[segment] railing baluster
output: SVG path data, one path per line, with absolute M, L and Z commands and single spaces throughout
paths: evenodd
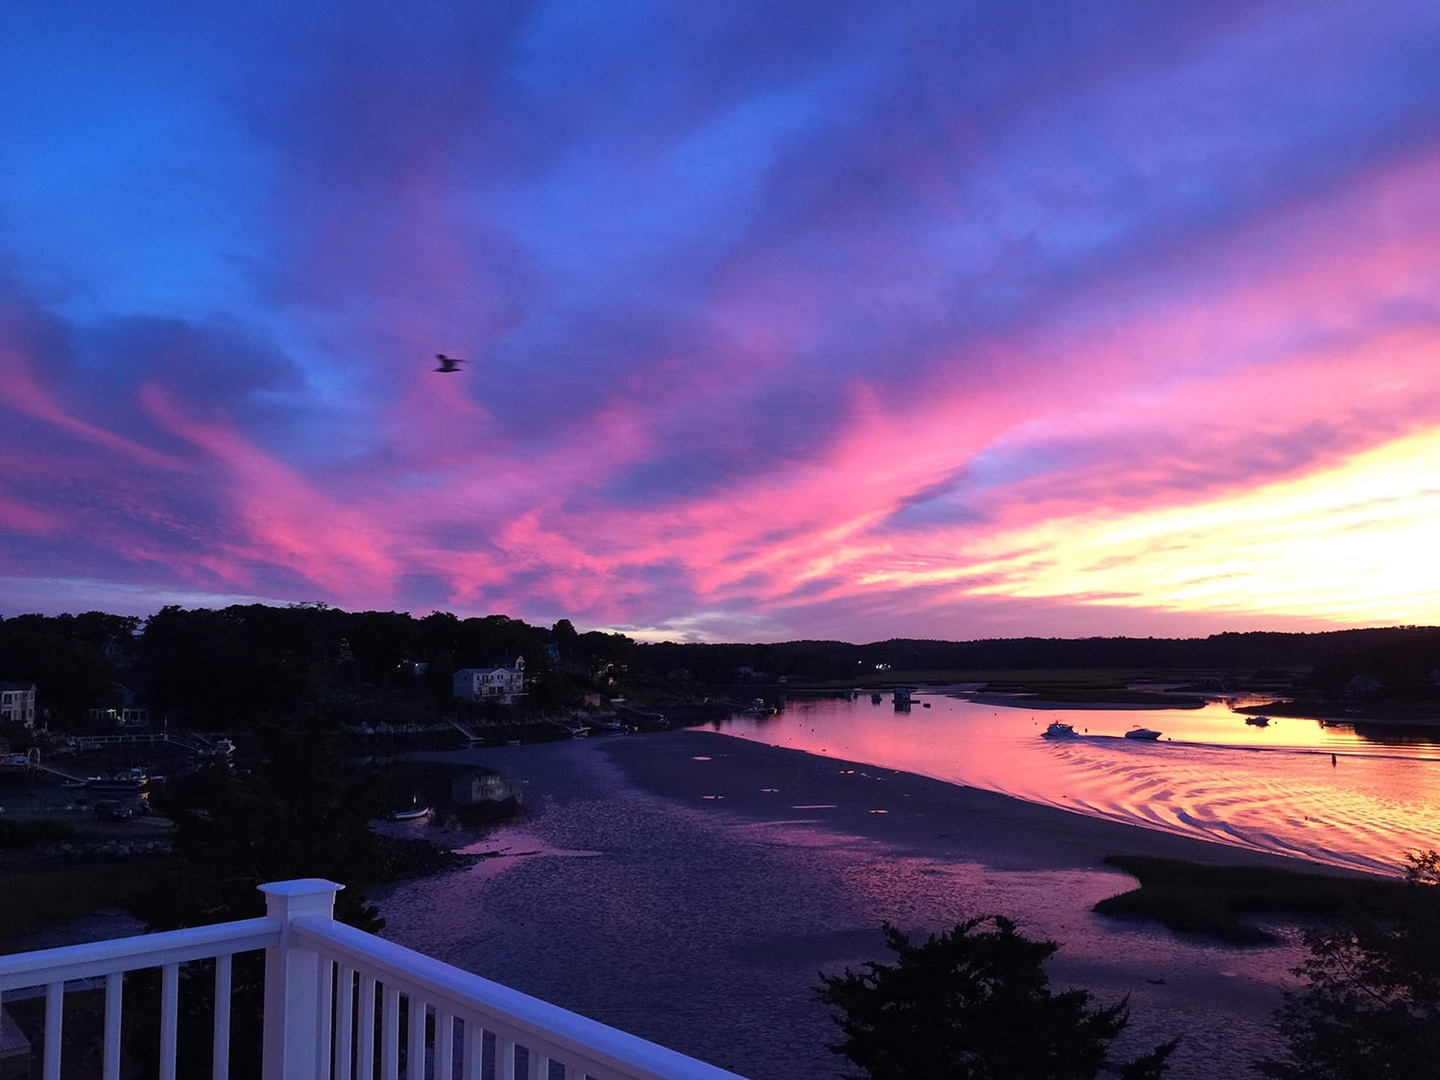
M 372 976 L 362 974 L 360 980 L 360 994 L 357 1039 L 357 1080 L 373 1080 L 374 1072 L 375 1037 L 375 1003 L 377 980 Z
M 533 1048 L 527 1047 L 527 1080 L 548 1080 L 550 1062 L 548 1058 L 536 1052 Z
M 216 958 L 215 981 L 215 1003 L 213 1025 L 212 1080 L 228 1080 L 231 1025 L 232 955 L 222 954 Z
M 384 988 L 382 1004 L 381 1049 L 381 1080 L 398 1080 L 399 1034 L 399 1008 L 400 992 L 398 988 L 386 984 Z
M 437 1006 L 436 1010 L 434 1043 L 435 1049 L 434 1059 L 435 1063 L 434 1080 L 454 1080 L 454 1049 L 455 1033 L 454 1015 L 450 1010 Z
M 428 1004 L 413 993 L 408 996 L 406 1054 L 405 1080 L 424 1080 L 425 1071 L 424 1066 L 425 1041 Z
M 357 1080 L 373 1080 L 374 1074 L 374 1014 L 374 996 L 377 988 L 376 981 L 372 975 L 360 975 L 360 1045 L 356 1049 Z
M 466 1080 L 481 1080 L 483 1067 L 484 1029 L 475 1019 L 465 1020 L 465 1035 L 464 1039 L 465 1065 L 464 1075 Z M 498 1054 L 494 1073 L 498 1080 L 501 1075 Z
M 103 1053 L 102 1080 L 119 1080 L 120 1073 L 121 1025 L 123 998 L 123 972 L 106 975 L 103 1039 Z
M 318 957 L 320 969 L 316 1021 L 319 1038 L 318 1056 L 319 1080 L 334 1080 L 332 1071 L 334 1055 L 333 1038 L 334 1031 L 333 1016 L 333 998 L 336 974 L 336 963 L 323 957 Z
M 178 1025 L 178 964 L 167 964 L 162 967 L 160 1066 L 160 1080 L 175 1080 Z
M 60 1080 L 64 987 L 64 983 L 51 983 L 46 986 L 43 1080 Z
M 516 1044 L 512 1040 L 496 1035 L 494 1039 L 495 1057 L 494 1071 L 496 1080 L 516 1080 Z
M 355 972 L 352 968 L 340 963 L 337 978 L 337 1011 L 335 1041 L 335 1080 L 352 1080 L 352 1041 L 354 1032 Z

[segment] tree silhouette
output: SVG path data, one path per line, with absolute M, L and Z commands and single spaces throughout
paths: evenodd
M 1053 993 L 1043 964 L 1059 947 L 1054 941 L 1036 941 L 1019 934 L 1011 920 L 999 915 L 973 918 L 916 945 L 891 923 L 884 924 L 885 945 L 898 956 L 895 965 L 867 962 L 862 971 L 821 977 L 818 1000 L 840 1011 L 834 1017 L 845 1038 L 830 1048 L 860 1068 L 854 1080 L 897 1080 L 916 1076 L 982 1080 L 1087 1080 L 1108 1069 L 1129 1080 L 1162 1076 L 1174 1041 L 1131 1061 L 1111 1062 L 1108 1048 L 1128 1022 L 1128 1002 L 1092 1008 L 1089 991 L 1079 989 Z
M 1308 983 L 1304 991 L 1289 995 L 1274 1020 L 1287 1045 L 1287 1057 L 1260 1061 L 1257 1067 L 1266 1076 L 1288 1080 L 1367 1080 L 1440 1076 L 1440 887 L 1440 854 L 1432 850 L 1410 855 L 1407 876 L 1410 886 L 1394 910 L 1378 915 L 1353 914 L 1343 925 L 1306 934 L 1310 957 L 1294 971 Z

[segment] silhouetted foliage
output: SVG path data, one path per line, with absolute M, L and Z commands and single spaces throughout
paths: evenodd
M 1080 1080 L 1095 1077 L 1108 1069 L 1129 1080 L 1163 1076 L 1174 1041 L 1130 1061 L 1112 1062 L 1109 1048 L 1128 1022 L 1128 1002 L 1093 1008 L 1088 990 L 1051 991 L 1043 963 L 1059 948 L 1054 941 L 1036 941 L 1019 934 L 1011 920 L 995 916 L 972 918 L 915 946 L 894 925 L 884 924 L 885 945 L 898 957 L 893 966 L 867 961 L 862 971 L 822 977 L 817 998 L 839 1011 L 834 1017 L 845 1038 L 830 1048 L 859 1067 L 858 1080 L 897 1080 L 916 1076 L 982 1080 Z
M 314 727 L 298 735 L 271 728 L 262 733 L 266 758 L 250 772 L 217 765 L 171 781 L 152 798 L 158 809 L 174 821 L 172 846 L 180 868 L 162 878 L 135 910 L 152 927 L 167 929 L 264 914 L 264 901 L 256 886 L 266 882 L 309 877 L 327 878 L 347 886 L 337 898 L 337 918 L 373 932 L 383 925 L 360 891 L 363 885 L 396 876 L 391 842 L 373 832 L 369 823 L 384 811 L 374 776 L 367 774 L 346 778 L 330 738 Z
M 399 841 L 374 834 L 369 825 L 383 810 L 376 776 L 346 770 L 329 735 L 313 724 L 298 734 L 270 726 L 260 733 L 265 758 L 248 771 L 222 763 L 170 780 L 151 797 L 156 807 L 174 821 L 172 840 L 175 868 L 157 873 L 151 888 L 130 902 L 134 913 L 155 929 L 172 929 L 263 915 L 266 901 L 256 887 L 263 883 L 298 878 L 325 878 L 346 886 L 336 897 L 336 918 L 373 933 L 384 926 L 377 910 L 366 902 L 364 886 L 397 877 L 407 861 L 425 869 L 441 869 L 452 861 L 423 841 Z M 185 965 L 181 974 L 180 1075 L 209 1075 L 213 1002 L 213 964 Z M 232 996 L 232 1075 L 258 1075 L 264 966 L 257 955 L 241 955 L 234 962 Z M 153 1075 L 158 1047 L 158 984 L 155 972 L 140 972 L 127 979 L 126 1056 L 141 1071 Z
M 94 612 L 79 617 L 24 615 L 0 622 L 0 678 L 35 683 L 42 722 L 60 731 L 82 731 L 86 712 L 89 708 L 108 708 L 118 703 L 117 669 L 103 649 L 105 620 L 113 620 L 116 627 L 123 626 L 126 620 Z
M 1396 909 L 1382 916 L 1354 915 L 1342 926 L 1307 933 L 1310 957 L 1295 970 L 1307 983 L 1305 991 L 1290 994 L 1274 1020 L 1287 1046 L 1287 1056 L 1257 1063 L 1262 1074 L 1283 1080 L 1373 1080 L 1440 1076 L 1440 887 L 1440 853 L 1429 851 L 1411 855 L 1407 879 L 1413 888 L 1404 891 Z
M 1424 702 L 1440 695 L 1440 629 L 1408 627 L 1307 634 L 1268 633 L 1218 634 L 1203 639 L 1029 638 L 958 641 L 898 639 L 862 644 L 820 640 L 756 644 L 639 643 L 620 633 L 580 632 L 564 618 L 547 629 L 499 614 L 467 618 L 437 611 L 419 619 L 400 612 L 345 612 L 318 602 L 283 606 L 237 605 L 217 610 L 167 607 L 144 621 L 97 612 L 57 616 L 23 615 L 0 621 L 0 678 L 34 681 L 41 710 L 59 731 L 81 730 L 86 710 L 117 705 L 117 678 L 141 697 L 158 725 L 237 732 L 265 722 L 290 722 L 319 708 L 333 721 L 357 723 L 455 711 L 450 678 L 456 669 L 525 658 L 531 686 L 522 711 L 569 705 L 582 689 L 613 685 L 610 680 L 651 681 L 673 690 L 677 683 L 723 685 L 746 679 L 848 683 L 881 671 L 924 672 L 1129 669 L 1264 672 L 1271 681 L 1285 682 L 1295 672 L 1310 667 L 1312 685 L 1339 698 L 1355 674 L 1370 675 L 1382 683 L 1384 703 Z M 559 646 L 559 665 L 546 658 L 549 644 Z

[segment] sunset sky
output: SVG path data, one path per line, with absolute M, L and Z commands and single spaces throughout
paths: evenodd
M 877 2 L 275 4 L 21 3 L 0 10 L 0 615 L 323 601 L 344 608 L 494 614 L 674 640 L 1195 634 L 1440 622 L 1440 3 L 1414 2 Z M 432 371 L 438 351 L 468 361 L 455 375 Z

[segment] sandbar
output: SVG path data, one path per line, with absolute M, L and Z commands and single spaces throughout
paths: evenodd
M 688 805 L 760 821 L 806 823 L 890 844 L 898 850 L 972 860 L 1004 870 L 1100 869 L 1105 855 L 1120 854 L 1167 857 L 1215 865 L 1262 865 L 1346 875 L 1356 873 L 1299 859 L 1143 827 L 1025 801 L 1015 797 L 886 768 L 784 748 L 714 732 L 694 729 L 604 740 L 604 750 L 638 788 Z

